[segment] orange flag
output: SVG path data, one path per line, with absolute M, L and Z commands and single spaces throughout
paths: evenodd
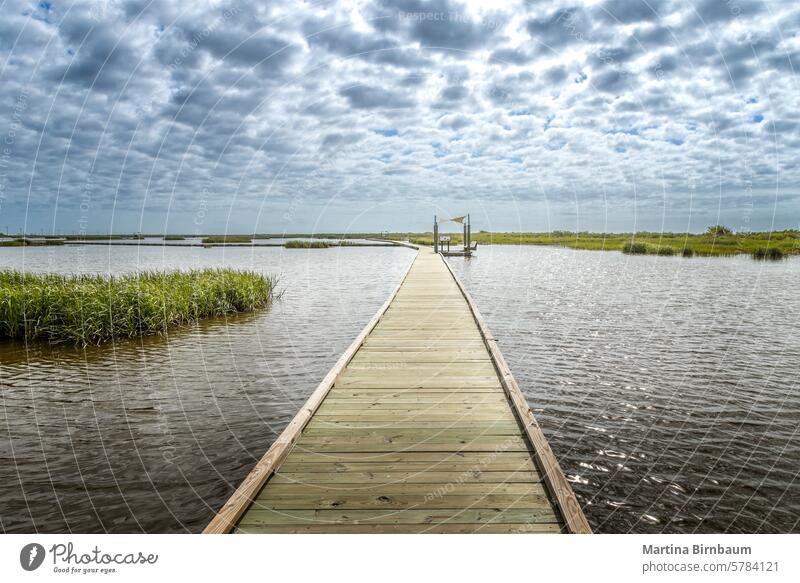
M 450 221 L 461 223 L 463 224 L 465 219 L 466 219 L 466 216 L 460 216 L 462 217 L 451 218 Z

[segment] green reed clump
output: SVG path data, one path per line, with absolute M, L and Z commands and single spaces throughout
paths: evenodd
M 287 241 L 284 245 L 285 248 L 290 249 L 298 249 L 321 248 L 327 248 L 331 246 L 331 244 L 327 242 L 321 241 L 301 241 L 295 240 L 293 241 Z
M 213 244 L 236 243 L 249 243 L 252 241 L 252 237 L 247 235 L 211 235 L 213 236 L 208 236 L 202 239 L 202 244 Z
M 692 257 L 696 254 L 695 253 L 694 249 L 690 246 L 684 246 L 680 254 L 684 257 Z
M 635 242 L 629 241 L 624 244 L 622 248 L 622 253 L 633 254 L 648 254 L 648 245 L 645 243 Z
M 754 249 L 751 253 L 751 258 L 758 260 L 780 260 L 785 258 L 786 254 L 781 249 L 774 247 L 761 247 Z
M 622 252 L 629 254 L 646 254 L 664 256 L 674 256 L 678 251 L 676 248 L 668 245 L 660 245 L 642 242 L 638 242 L 628 241 L 622 245 Z
M 96 344 L 115 339 L 162 333 L 170 327 L 195 322 L 201 318 L 254 310 L 266 306 L 274 295 L 276 279 L 252 272 L 223 269 L 205 269 L 185 272 L 150 272 L 114 277 L 87 275 L 25 274 L 15 271 L 0 271 L 0 338 L 25 339 L 44 339 L 53 343 L 70 342 L 83 345 Z

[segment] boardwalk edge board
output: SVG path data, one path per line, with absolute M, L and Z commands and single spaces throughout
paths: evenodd
M 501 380 L 501 384 L 512 402 L 514 410 L 524 428 L 525 433 L 530 441 L 540 472 L 558 507 L 568 531 L 575 534 L 591 534 L 592 530 L 552 450 L 498 346 L 497 341 L 489 329 L 471 296 L 445 259 L 442 259 L 465 299 L 480 330 Z
M 229 533 L 242 515 L 252 503 L 265 483 L 281 464 L 315 413 L 342 372 L 389 307 L 405 281 L 419 255 L 415 254 L 392 293 L 323 379 L 297 414 L 242 482 L 237 489 L 205 528 L 202 534 L 222 534 Z M 403 245 L 418 251 L 418 247 L 410 245 Z

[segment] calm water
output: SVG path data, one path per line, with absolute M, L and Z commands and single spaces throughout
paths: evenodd
M 256 270 L 279 275 L 283 297 L 266 312 L 213 321 L 160 338 L 84 350 L 0 344 L 0 527 L 7 532 L 176 532 L 201 530 L 289 421 L 343 351 L 382 304 L 414 255 L 405 248 L 349 248 L 317 250 L 218 248 L 209 249 L 103 246 L 0 249 L 0 267 L 39 271 L 117 273 L 137 270 L 223 266 Z
M 800 398 L 797 393 L 800 260 L 760 264 L 747 259 L 628 257 L 618 253 L 570 251 L 552 247 L 480 247 L 478 258 L 449 260 L 476 298 L 585 508 L 592 526 L 600 532 L 786 532 L 799 530 Z M 393 288 L 413 255 L 406 249 L 351 248 L 311 250 L 80 246 L 76 247 L 0 249 L 0 267 L 42 271 L 119 273 L 138 269 L 228 266 L 280 274 L 284 296 L 267 312 L 206 323 L 159 338 L 88 350 L 0 344 L 0 525 L 4 531 L 199 531 L 227 498 Z
M 601 532 L 800 532 L 800 397 L 797 380 L 800 363 L 800 293 L 800 259 L 768 264 L 744 258 L 705 258 L 633 257 L 611 252 L 572 251 L 555 247 L 482 247 L 476 260 L 449 259 L 478 303 L 586 511 L 593 528 Z

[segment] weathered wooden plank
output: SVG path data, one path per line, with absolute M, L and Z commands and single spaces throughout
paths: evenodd
M 414 320 L 423 319 L 427 321 L 439 321 L 447 324 L 451 324 L 453 320 L 463 317 L 470 317 L 471 313 L 467 307 L 449 308 L 429 308 L 425 309 L 413 308 L 414 304 L 400 307 L 396 305 L 387 311 L 384 317 L 383 322 L 395 319 L 402 320 Z
M 388 389 L 394 390 L 402 388 L 427 389 L 456 389 L 479 388 L 499 388 L 501 385 L 498 379 L 488 379 L 479 381 L 475 380 L 470 380 L 461 382 L 457 379 L 434 379 L 414 380 L 404 381 L 400 379 L 358 378 L 351 379 L 342 379 L 337 384 L 337 388 L 348 388 L 353 389 L 357 388 Z
M 364 346 L 369 349 L 376 349 L 384 351 L 392 351 L 423 352 L 432 350 L 453 351 L 474 351 L 483 349 L 483 345 L 482 340 L 470 340 L 466 339 L 456 340 L 436 338 L 431 339 L 411 338 L 404 339 L 388 336 L 383 337 L 371 337 Z
M 320 473 L 286 472 L 282 470 L 273 476 L 259 497 L 273 495 L 275 491 L 273 486 L 283 484 L 356 484 L 350 489 L 354 491 L 361 491 L 362 487 L 372 484 L 380 484 L 385 485 L 390 482 L 405 483 L 450 485 L 453 490 L 458 490 L 457 485 L 464 484 L 530 483 L 537 483 L 541 481 L 538 474 L 530 471 L 488 472 L 479 471 L 449 472 L 430 470 L 423 472 L 398 471 L 394 472 L 376 471 L 340 472 Z M 483 491 L 478 493 L 492 493 L 496 489 L 491 487 L 483 487 Z
M 469 384 L 480 386 L 495 383 L 498 379 L 493 376 L 476 374 L 472 375 L 456 375 L 445 372 L 441 373 L 408 371 L 408 372 L 388 370 L 354 370 L 343 374 L 337 383 L 337 387 L 355 382 L 370 382 L 374 381 L 391 382 L 401 382 L 406 381 L 411 384 L 433 381 L 441 383 L 453 382 L 457 387 Z
M 350 402 L 338 403 L 330 403 L 326 401 L 318 410 L 318 415 L 323 415 L 381 413 L 392 415 L 440 414 L 449 413 L 456 414 L 459 418 L 472 414 L 507 413 L 509 408 L 507 403 L 499 402 L 493 404 L 485 403 L 419 403 L 413 404 L 381 403 L 354 403 Z
M 450 358 L 469 355 L 476 356 L 483 348 L 473 347 L 474 339 L 443 339 L 439 337 L 415 338 L 390 335 L 386 334 L 375 338 L 364 349 L 363 356 L 367 356 L 373 353 L 388 352 L 399 352 L 406 359 L 412 362 L 415 355 L 429 353 L 433 351 L 440 352 Z M 421 363 L 425 361 L 415 361 Z
M 439 394 L 407 393 L 400 393 L 389 391 L 382 391 L 383 393 L 376 391 L 365 393 L 352 392 L 347 394 L 341 394 L 345 391 L 332 391 L 325 401 L 326 405 L 341 405 L 357 403 L 392 404 L 398 405 L 421 404 L 456 404 L 460 403 L 471 404 L 508 404 L 504 395 L 492 392 L 480 393 L 463 393 L 454 392 Z
M 472 362 L 485 363 L 490 363 L 492 359 L 485 353 L 479 353 L 469 350 L 444 350 L 432 352 L 428 350 L 388 350 L 382 347 L 380 349 L 366 348 L 359 352 L 356 362 L 404 362 L 427 363 L 460 363 L 464 364 Z
M 470 376 L 476 372 L 486 375 L 496 374 L 492 362 L 471 362 L 466 364 L 457 362 L 436 363 L 413 361 L 394 361 L 389 363 L 371 362 L 367 360 L 360 360 L 352 363 L 348 366 L 348 372 L 363 370 L 370 371 L 375 370 L 380 371 L 423 374 L 424 373 L 437 373 L 442 374 L 446 373 Z
M 326 436 L 349 435 L 365 437 L 373 437 L 385 440 L 412 439 L 424 439 L 438 437 L 455 437 L 491 435 L 493 436 L 518 435 L 521 430 L 516 423 L 509 423 L 475 424 L 469 427 L 465 427 L 459 424 L 442 427 L 430 427 L 424 423 L 409 423 L 412 427 L 399 427 L 393 426 L 389 428 L 360 423 L 358 424 L 348 423 L 329 426 L 325 423 L 319 423 L 313 427 L 309 427 L 304 431 L 304 435 L 313 436 Z
M 376 425 L 391 430 L 400 425 L 410 421 L 419 422 L 448 422 L 456 425 L 459 421 L 478 422 L 512 421 L 515 417 L 507 411 L 502 413 L 488 414 L 460 414 L 456 413 L 448 414 L 444 413 L 440 414 L 414 413 L 399 414 L 379 413 L 372 414 L 368 413 L 338 414 L 328 415 L 322 414 L 316 417 L 321 421 L 366 422 L 372 422 Z
M 323 509 L 327 508 L 344 510 L 377 509 L 405 511 L 409 509 L 430 509 L 473 508 L 479 507 L 494 508 L 544 510 L 552 512 L 552 507 L 547 496 L 515 495 L 502 495 L 486 494 L 465 496 L 455 495 L 447 495 L 437 496 L 433 493 L 421 495 L 360 495 L 354 490 L 343 491 L 337 495 L 319 495 L 283 497 L 271 495 L 253 502 L 251 510 L 284 510 Z
M 355 494 L 360 497 L 391 496 L 424 496 L 441 497 L 453 495 L 466 496 L 497 495 L 529 496 L 541 498 L 546 501 L 547 491 L 542 482 L 529 480 L 512 482 L 472 482 L 468 483 L 452 482 L 414 482 L 370 483 L 356 486 L 345 482 L 338 483 L 310 484 L 298 482 L 275 483 L 271 481 L 262 491 L 258 500 L 268 502 L 271 497 L 285 498 L 314 496 L 337 497 L 343 495 Z M 270 507 L 265 504 L 259 506 Z
M 470 434 L 519 435 L 520 429 L 517 421 L 465 421 L 461 420 L 449 421 L 434 421 L 415 419 L 409 419 L 388 423 L 386 421 L 340 420 L 333 418 L 315 419 L 313 430 L 307 428 L 307 435 L 317 435 L 352 434 L 359 431 L 370 432 L 381 432 L 385 438 L 391 438 L 396 432 L 407 432 L 414 431 L 415 436 L 421 439 L 428 439 L 423 433 L 427 432 L 438 434 L 445 430 L 450 434 L 457 433 L 460 429 L 462 434 Z M 509 433 L 512 427 L 517 430 Z M 413 430 L 421 430 L 422 434 Z
M 341 426 L 358 427 L 375 427 L 396 428 L 402 425 L 422 427 L 428 422 L 452 424 L 443 427 L 480 427 L 499 426 L 511 424 L 517 426 L 515 417 L 507 411 L 498 406 L 492 409 L 469 411 L 459 411 L 451 406 L 437 409 L 438 405 L 423 403 L 416 409 L 402 409 L 385 407 L 369 409 L 357 409 L 353 407 L 328 407 L 315 416 L 315 420 L 329 427 Z M 413 407 L 414 404 L 399 404 L 405 407 Z M 434 424 L 431 428 L 440 427 Z
M 315 420 L 315 428 L 327 427 L 334 430 L 341 429 L 343 434 L 350 434 L 345 429 L 391 431 L 402 431 L 418 429 L 425 430 L 457 429 L 485 431 L 491 429 L 505 430 L 516 426 L 517 432 L 512 435 L 519 435 L 519 426 L 516 422 L 480 421 L 422 421 L 410 419 L 389 424 L 384 421 L 335 421 Z
M 341 415 L 346 418 L 361 415 L 386 415 L 406 419 L 416 417 L 434 416 L 468 420 L 474 417 L 482 417 L 492 419 L 512 419 L 513 415 L 507 406 L 501 404 L 491 405 L 477 403 L 445 404 L 419 403 L 415 405 L 395 406 L 360 404 L 364 406 L 349 404 L 339 406 L 327 405 L 319 410 L 318 416 L 322 417 Z
M 359 361 L 353 368 L 349 368 L 340 378 L 391 378 L 395 377 L 427 379 L 432 378 L 453 378 L 461 380 L 495 378 L 488 362 L 469 362 L 464 364 L 447 362 L 442 363 L 436 362 L 419 363 L 415 362 L 379 362 Z
M 421 403 L 439 402 L 448 403 L 457 403 L 461 397 L 467 403 L 479 403 L 486 399 L 506 398 L 500 387 L 470 387 L 448 388 L 416 388 L 410 389 L 371 387 L 356 387 L 354 388 L 342 388 L 332 392 L 332 399 L 336 400 L 351 401 L 362 400 L 366 402 L 382 401 L 389 402 L 395 399 L 408 399 Z
M 490 392 L 486 393 L 469 393 L 465 396 L 454 393 L 444 393 L 440 396 L 436 394 L 427 396 L 415 395 L 399 395 L 387 389 L 387 396 L 383 397 L 374 393 L 364 396 L 339 396 L 326 400 L 326 405 L 334 409 L 339 409 L 361 405 L 365 407 L 373 405 L 388 409 L 407 408 L 417 406 L 425 408 L 434 408 L 438 406 L 453 405 L 491 406 L 495 407 L 508 405 L 504 398 Z
M 444 359 L 440 361 L 418 360 L 407 358 L 403 355 L 394 355 L 394 359 L 390 360 L 385 359 L 379 360 L 372 357 L 376 355 L 365 353 L 353 366 L 348 368 L 345 374 L 353 376 L 358 375 L 413 375 L 425 378 L 432 375 L 462 377 L 489 377 L 496 376 L 491 361 L 459 358 L 453 359 Z
M 497 451 L 496 443 L 488 443 L 472 440 L 459 442 L 445 442 L 426 440 L 421 442 L 410 443 L 404 442 L 396 442 L 383 444 L 379 443 L 335 443 L 309 444 L 302 447 L 304 451 L 323 454 L 346 453 L 361 453 L 365 455 L 396 452 L 436 452 L 445 453 L 468 452 L 483 452 L 487 453 Z M 527 445 L 514 443 L 506 447 L 504 451 L 530 451 Z
M 410 358 L 417 354 L 435 351 L 451 357 L 460 355 L 477 357 L 483 359 L 485 358 L 485 353 L 480 353 L 470 346 L 481 338 L 469 332 L 455 332 L 443 335 L 439 332 L 418 330 L 413 332 L 406 329 L 383 329 L 374 335 L 375 342 L 364 348 L 364 356 L 373 352 L 391 352 L 396 351 L 403 352 L 405 357 Z M 404 347 L 386 346 L 387 343 L 404 342 L 408 341 L 419 342 L 424 347 Z M 464 346 L 454 346 L 450 344 L 464 341 Z
M 293 461 L 291 457 L 281 467 L 281 471 L 295 473 L 369 472 L 459 472 L 480 471 L 484 472 L 523 471 L 534 472 L 540 478 L 531 459 L 514 460 L 492 459 L 472 463 L 468 461 L 439 461 L 417 462 L 409 461 L 399 462 L 349 461 L 343 461 L 330 463 Z
M 382 427 L 381 435 L 359 435 L 354 433 L 327 435 L 304 435 L 297 441 L 298 445 L 312 446 L 316 444 L 343 443 L 361 444 L 374 443 L 386 445 L 406 443 L 443 443 L 447 442 L 458 443 L 464 442 L 473 444 L 480 443 L 497 446 L 498 451 L 504 451 L 506 446 L 527 443 L 519 433 L 511 436 L 484 435 L 476 434 L 477 428 L 465 428 L 462 435 L 434 435 L 430 437 L 425 437 L 418 435 L 413 435 L 393 437 L 399 430 L 388 425 Z
M 471 452 L 455 452 L 448 454 L 443 454 L 439 452 L 402 452 L 366 453 L 362 452 L 350 453 L 335 453 L 331 454 L 308 452 L 299 449 L 295 449 L 285 463 L 390 463 L 402 464 L 421 463 L 458 463 L 463 462 L 472 466 L 477 465 L 481 466 L 496 462 L 510 464 L 533 462 L 527 451 Z
M 370 392 L 375 393 L 394 394 L 401 393 L 418 395 L 472 394 L 500 394 L 505 395 L 499 382 L 498 385 L 490 387 L 438 387 L 440 388 L 400 387 L 391 389 L 376 387 L 350 388 L 344 388 L 336 387 L 330 394 L 342 394 Z
M 430 525 L 446 523 L 453 524 L 513 523 L 525 524 L 546 523 L 559 523 L 551 508 L 517 509 L 480 508 L 476 509 L 406 509 L 402 510 L 380 509 L 350 510 L 330 509 L 273 511 L 253 508 L 247 515 L 246 519 L 241 521 L 240 527 L 245 528 L 259 525 L 304 523 L 321 524 L 425 524 Z
M 477 439 L 451 440 L 425 440 L 412 442 L 404 441 L 395 441 L 386 443 L 366 441 L 342 442 L 336 441 L 310 442 L 297 445 L 304 451 L 320 453 L 334 453 L 359 452 L 363 454 L 401 451 L 406 452 L 418 451 L 441 452 L 495 452 L 498 447 L 496 437 L 488 441 Z M 503 446 L 503 451 L 530 451 L 524 441 L 514 441 Z
M 515 524 L 486 522 L 482 524 L 436 524 L 432 525 L 422 524 L 345 524 L 249 525 L 237 527 L 235 533 L 263 533 L 286 534 L 304 533 L 351 534 L 359 533 L 364 534 L 495 534 L 547 533 L 552 534 L 561 532 L 561 526 L 556 523 L 519 523 Z
M 445 394 L 444 398 L 436 395 L 432 398 L 424 399 L 420 397 L 411 395 L 406 396 L 382 397 L 374 394 L 369 397 L 356 397 L 330 398 L 325 401 L 325 407 L 336 411 L 357 409 L 373 411 L 390 409 L 394 410 L 413 409 L 431 410 L 438 411 L 446 407 L 453 408 L 462 405 L 483 410 L 500 410 L 504 407 L 508 408 L 508 403 L 500 396 L 489 393 L 469 393 L 473 395 L 472 399 L 455 394 L 450 398 L 445 398 L 451 394 Z M 395 394 L 390 391 L 386 391 L 390 395 Z

